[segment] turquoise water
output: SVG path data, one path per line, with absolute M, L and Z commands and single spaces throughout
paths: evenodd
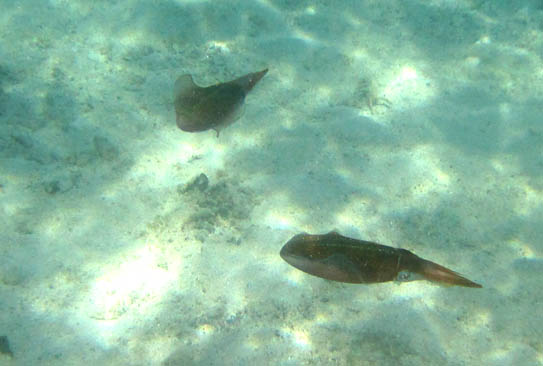
M 540 1 L 241 1 L 5 1 L 0 1 L 0 309 L 0 365 L 535 365 L 543 363 L 542 261 L 543 173 L 543 7 Z M 325 233 L 333 229 L 351 237 L 404 248 L 454 270 L 483 285 L 482 289 L 440 286 L 424 281 L 362 285 L 341 284 L 308 275 L 290 266 L 278 256 L 282 245 L 298 232 Z M 179 75 L 191 74 L 198 86 L 212 85 L 267 68 L 268 72 L 247 96 L 241 117 L 217 136 L 213 130 L 190 134 L 177 128 L 173 102 L 173 84 Z

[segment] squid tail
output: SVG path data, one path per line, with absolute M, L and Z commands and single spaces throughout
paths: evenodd
M 424 262 L 420 263 L 420 268 L 417 272 L 421 275 L 426 279 L 430 281 L 436 282 L 448 285 L 469 287 L 474 288 L 482 288 L 482 285 L 476 283 L 447 268 L 435 263 L 421 258 L 421 260 Z

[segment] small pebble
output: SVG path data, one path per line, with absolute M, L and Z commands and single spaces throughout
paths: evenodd
M 201 173 L 201 174 L 194 178 L 192 180 L 179 190 L 180 193 L 186 193 L 195 190 L 197 190 L 201 192 L 205 191 L 208 188 L 209 184 L 209 180 L 207 176 L 203 173 Z

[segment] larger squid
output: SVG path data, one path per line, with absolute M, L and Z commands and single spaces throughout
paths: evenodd
M 312 235 L 304 233 L 296 235 L 287 242 L 281 250 L 280 255 L 287 262 L 298 269 L 315 276 L 335 281 L 350 283 L 362 283 L 367 284 L 391 281 L 400 281 L 427 280 L 448 285 L 454 285 L 475 288 L 481 288 L 482 286 L 441 265 L 422 258 L 405 249 L 396 248 L 375 243 L 346 237 L 334 232 L 322 235 Z

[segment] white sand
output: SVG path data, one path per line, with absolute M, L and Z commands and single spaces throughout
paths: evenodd
M 540 1 L 457 0 L 409 1 L 98 1 L 28 0 L 0 2 L 0 336 L 8 336 L 14 358 L 0 353 L 1 365 L 535 365 L 543 362 L 543 7 Z M 424 281 L 405 284 L 345 285 L 306 275 L 285 263 L 277 254 L 284 243 L 297 232 L 326 233 L 334 228 L 346 235 L 408 249 L 483 284 L 483 289 L 440 287 Z M 243 117 L 216 137 L 214 132 L 185 133 L 176 128 L 171 92 L 178 74 L 191 73 L 201 86 L 227 80 L 267 67 L 271 70 L 248 96 Z M 208 190 L 182 189 L 202 172 L 209 178 Z

